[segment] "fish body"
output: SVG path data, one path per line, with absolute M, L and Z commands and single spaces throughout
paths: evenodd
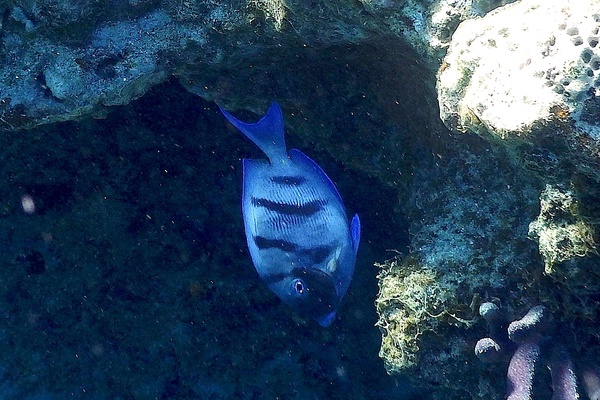
M 282 112 L 277 103 L 272 104 L 268 112 L 261 120 L 254 124 L 243 123 L 224 110 L 220 109 L 229 122 L 241 131 L 265 153 L 268 159 L 243 159 L 244 179 L 242 201 L 242 210 L 248 246 L 253 263 L 260 277 L 275 294 L 301 314 L 311 317 L 324 326 L 329 326 L 335 318 L 337 309 L 351 282 L 360 238 L 360 222 L 357 214 L 349 224 L 340 195 L 334 184 L 314 161 L 296 149 L 286 150 Z

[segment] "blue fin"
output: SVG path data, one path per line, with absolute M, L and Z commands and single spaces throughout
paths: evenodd
M 272 164 L 281 159 L 287 157 L 284 135 L 284 125 L 282 112 L 277 102 L 273 102 L 268 111 L 258 122 L 253 124 L 242 122 L 220 107 L 219 108 L 228 121 L 247 136 L 253 142 L 266 154 Z
M 352 243 L 353 249 L 355 253 L 356 254 L 358 250 L 360 239 L 360 234 L 361 228 L 360 221 L 358 215 L 359 214 L 355 214 L 351 222 L 350 233 L 351 233 Z
M 331 312 L 325 316 L 317 320 L 317 321 L 321 327 L 329 327 L 334 320 L 336 315 L 335 311 L 333 311 Z
M 316 162 L 297 149 L 290 149 L 289 154 L 290 158 L 295 162 L 300 165 L 304 168 L 309 169 L 313 169 L 320 178 L 322 179 L 322 183 L 328 186 L 329 188 L 335 195 L 340 204 L 343 204 L 341 197 L 334 183 L 333 182 Z

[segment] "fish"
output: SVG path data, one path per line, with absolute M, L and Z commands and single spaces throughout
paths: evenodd
M 360 238 L 360 220 L 357 213 L 349 223 L 340 194 L 335 185 L 317 163 L 297 149 L 286 150 L 283 114 L 278 102 L 273 102 L 265 115 L 256 123 L 242 122 L 227 111 L 219 107 L 226 119 L 262 150 L 268 159 L 243 159 L 243 179 L 242 212 L 248 248 L 255 269 L 271 291 L 300 315 L 314 320 L 324 327 L 330 326 L 334 320 L 342 299 L 346 293 L 352 280 Z

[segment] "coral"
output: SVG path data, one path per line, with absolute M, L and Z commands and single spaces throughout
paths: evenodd
M 515 1 L 516 0 L 466 0 L 462 1 L 440 1 L 434 4 L 431 10 L 431 14 L 428 27 L 429 41 L 428 45 L 435 50 L 445 50 L 450 44 L 452 34 L 460 22 L 478 17 L 482 17 L 494 9 Z
M 556 273 L 555 264 L 578 257 L 584 257 L 591 253 L 596 253 L 597 244 L 594 239 L 595 232 L 594 225 L 587 223 L 580 215 L 578 202 L 573 191 L 560 186 L 548 184 L 540 196 L 540 216 L 529 225 L 529 236 L 539 241 L 539 250 L 545 264 L 545 272 L 550 275 Z
M 490 338 L 483 338 L 477 342 L 475 349 L 475 353 L 478 358 L 483 362 L 489 363 L 497 360 L 499 355 L 501 351 L 501 346 L 497 342 Z
M 438 74 L 437 87 L 441 118 L 453 132 L 474 133 L 488 142 L 491 148 L 504 147 L 508 158 L 524 170 L 513 180 L 507 176 L 492 177 L 482 185 L 488 189 L 496 181 L 506 182 L 508 188 L 528 177 L 536 181 L 537 194 L 528 198 L 540 205 L 534 215 L 515 210 L 513 215 L 524 221 L 527 236 L 534 240 L 541 258 L 531 255 L 515 263 L 503 263 L 504 290 L 495 291 L 486 286 L 474 288 L 476 294 L 495 298 L 508 315 L 515 315 L 537 303 L 543 303 L 555 320 L 549 327 L 536 326 L 531 337 L 526 324 L 519 329 L 519 323 L 511 326 L 511 336 L 516 340 L 527 339 L 519 344 L 508 338 L 508 320 L 498 319 L 497 311 L 489 310 L 495 322 L 488 321 L 490 335 L 474 345 L 477 356 L 484 362 L 478 389 L 469 392 L 475 398 L 501 398 L 503 389 L 495 383 L 500 367 L 512 355 L 510 379 L 513 383 L 511 398 L 525 399 L 531 397 L 531 374 L 523 373 L 532 369 L 534 365 L 544 365 L 551 369 L 551 378 L 539 372 L 535 379 L 553 383 L 555 397 L 564 389 L 566 398 L 572 398 L 574 370 L 584 378 L 586 358 L 598 353 L 598 296 L 600 285 L 598 266 L 598 227 L 600 214 L 597 189 L 600 178 L 598 163 L 600 151 L 600 131 L 598 106 L 600 73 L 595 62 L 600 53 L 597 39 L 600 22 L 596 0 L 545 2 L 537 0 L 522 0 L 495 10 L 482 17 L 461 23 L 452 37 L 451 45 Z M 511 247 L 514 254 L 521 254 L 523 248 L 508 244 L 524 233 L 514 228 L 511 234 L 502 238 L 490 232 L 487 236 L 499 247 Z M 550 398 L 550 383 L 538 389 L 537 398 Z M 481 275 L 487 269 L 488 262 L 476 263 Z M 566 359 L 567 352 L 573 356 L 574 368 Z M 449 213 L 439 212 L 434 224 Z M 422 240 L 418 242 L 426 248 L 435 247 Z M 467 221 L 453 224 L 463 227 L 470 225 Z M 537 315 L 535 309 L 522 323 Z M 493 212 L 498 220 L 506 219 L 497 212 Z
M 469 20 L 461 23 L 452 37 L 452 42 L 438 74 L 437 87 L 441 118 L 450 129 L 461 132 L 469 131 L 506 147 L 515 159 L 537 170 L 541 178 L 548 184 L 556 180 L 568 184 L 574 173 L 581 173 L 600 183 L 598 156 L 600 152 L 600 79 L 600 48 L 598 44 L 600 28 L 600 14 L 595 0 L 548 2 L 541 0 L 522 0 L 494 10 L 482 18 Z
M 508 338 L 517 345 L 511 357 L 507 372 L 507 400 L 532 400 L 534 392 L 534 379 L 538 371 L 537 364 L 544 363 L 550 371 L 550 378 L 552 383 L 553 399 L 572 400 L 579 399 L 575 365 L 553 326 L 552 318 L 545 306 L 535 306 L 530 309 L 523 318 L 510 323 L 507 330 Z M 499 309 L 494 303 L 483 303 L 480 307 L 480 313 L 487 321 L 493 337 L 480 338 L 475 347 L 475 354 L 485 363 L 502 361 L 501 357 L 490 358 L 488 352 L 481 352 L 481 348 L 489 347 L 489 343 L 494 343 L 495 348 L 503 348 L 502 352 L 506 355 L 511 352 L 514 345 L 506 341 L 506 337 L 499 334 L 498 328 L 504 323 L 503 318 L 497 316 Z M 597 374 L 594 369 L 588 367 L 583 373 L 585 383 L 584 387 L 590 398 L 595 395 Z M 497 317 L 492 320 L 486 317 L 486 311 L 489 307 L 495 309 Z
M 535 366 L 538 361 L 540 353 L 539 344 L 531 342 L 526 342 L 517 348 L 512 358 L 508 367 L 507 380 L 507 389 L 508 395 L 507 400 L 531 400 L 533 389 L 533 382 Z
M 539 0 L 527 0 L 514 3 L 491 12 L 483 18 L 462 23 L 454 34 L 452 45 L 444 61 L 449 65 L 439 75 L 438 85 L 442 118 L 448 121 L 458 118 L 453 124 L 471 129 L 473 116 L 491 133 L 500 137 L 513 136 L 525 131 L 537 121 L 550 118 L 552 107 L 558 105 L 564 106 L 577 120 L 583 100 L 597 96 L 597 86 L 600 81 L 600 72 L 594 63 L 600 55 L 595 38 L 599 28 L 597 3 L 593 0 L 580 1 L 576 0 L 548 4 Z
M 582 376 L 583 385 L 590 400 L 600 400 L 600 369 L 587 366 L 584 370 Z
M 532 339 L 536 334 L 540 334 L 546 332 L 548 328 L 549 319 L 548 312 L 543 306 L 535 306 L 530 309 L 523 318 L 514 321 L 509 324 L 507 332 L 508 332 L 508 337 L 514 342 L 520 344 L 524 343 Z

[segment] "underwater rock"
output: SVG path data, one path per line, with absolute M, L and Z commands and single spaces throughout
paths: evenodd
M 480 336 L 472 332 L 481 324 L 478 311 L 480 294 L 488 294 L 512 305 L 524 300 L 528 293 L 516 291 L 507 297 L 507 287 L 538 287 L 539 283 L 532 278 L 540 268 L 536 245 L 527 236 L 528 223 L 535 217 L 538 190 L 529 173 L 510 163 L 505 151 L 498 146 L 490 147 L 484 140 L 473 135 L 463 135 L 460 142 L 454 142 L 452 138 L 441 136 L 437 141 L 444 141 L 447 148 L 438 150 L 435 157 L 423 157 L 415 170 L 406 211 L 410 220 L 410 254 L 403 258 L 382 263 L 379 277 L 380 291 L 376 304 L 380 318 L 378 324 L 382 333 L 381 356 L 389 373 L 407 375 L 415 385 L 426 388 L 432 399 L 500 399 L 504 392 L 482 377 L 472 350 Z M 499 318 L 493 307 L 485 308 L 486 318 L 493 322 Z M 482 352 L 495 351 L 495 344 L 489 343 Z
M 279 93 L 285 93 L 289 101 L 306 101 L 300 91 L 293 100 L 287 83 L 296 79 L 298 58 L 311 57 L 320 68 L 327 53 L 318 50 L 366 44 L 393 51 L 387 44 L 391 38 L 407 49 L 396 52 L 398 59 L 406 57 L 418 62 L 421 70 L 432 77 L 456 27 L 463 20 L 484 14 L 508 0 L 471 0 L 458 3 L 452 0 L 427 1 L 411 0 L 314 1 L 309 6 L 303 1 L 260 0 L 194 1 L 147 0 L 58 2 L 54 0 L 35 0 L 21 3 L 0 2 L 0 130 L 12 130 L 85 117 L 104 117 L 110 106 L 126 104 L 143 95 L 151 88 L 175 75 L 186 88 L 208 100 L 219 100 L 232 109 L 239 105 L 257 110 L 261 98 L 273 99 Z M 269 77 L 263 85 L 257 75 Z
M 571 353 L 576 364 L 590 354 L 598 355 L 598 333 L 593 324 L 600 317 L 597 305 L 600 280 L 598 269 L 598 240 L 600 164 L 600 126 L 598 102 L 600 82 L 598 36 L 600 25 L 597 1 L 542 2 L 535 0 L 523 0 L 497 9 L 480 18 L 462 22 L 454 34 L 447 56 L 439 69 L 437 86 L 441 117 L 448 128 L 459 134 L 461 143 L 474 134 L 486 140 L 492 149 L 505 148 L 506 162 L 522 172 L 507 177 L 507 168 L 498 169 L 503 176 L 488 177 L 485 184 L 502 182 L 512 189 L 530 179 L 532 190 L 516 203 L 521 206 L 534 201 L 539 202 L 535 214 L 515 210 L 514 216 L 527 224 L 526 235 L 536 243 L 541 260 L 531 253 L 516 264 L 506 262 L 500 270 L 504 277 L 504 291 L 473 287 L 475 297 L 479 292 L 494 296 L 516 316 L 524 304 L 544 303 L 568 338 Z M 523 234 L 521 224 L 511 238 L 500 238 L 490 231 L 486 236 L 497 246 L 483 246 L 480 251 L 491 256 L 486 263 L 474 262 L 479 275 L 485 275 L 500 248 L 517 253 L 523 252 L 523 245 L 509 244 Z M 494 383 L 494 376 L 502 372 L 486 363 L 487 373 L 481 374 L 476 389 L 468 390 L 473 398 L 503 398 L 503 388 Z M 493 355 L 495 346 L 489 342 L 479 344 L 477 355 L 484 358 L 502 358 Z M 463 227 L 481 223 L 456 219 L 455 225 Z M 566 389 L 571 382 L 565 373 L 560 385 Z M 453 376 L 467 387 L 470 383 L 459 376 Z M 507 344 L 492 336 L 501 349 Z M 563 366 L 556 364 L 554 371 L 564 371 Z M 493 211 L 498 219 L 505 219 L 498 211 Z M 476 371 L 462 371 L 470 375 Z M 470 337 L 466 329 L 463 335 Z
M 382 334 L 381 356 L 389 373 L 409 376 L 414 385 L 426 388 L 432 399 L 506 399 L 507 354 L 514 352 L 516 344 L 508 338 L 508 322 L 537 304 L 543 303 L 561 328 L 574 361 L 598 354 L 598 333 L 593 321 L 598 321 L 597 295 L 599 278 L 594 266 L 593 251 L 583 264 L 578 258 L 554 263 L 555 274 L 544 274 L 544 262 L 539 255 L 538 243 L 530 238 L 530 224 L 540 213 L 539 193 L 545 186 L 537 173 L 516 162 L 508 149 L 494 141 L 484 141 L 478 135 L 459 135 L 455 145 L 448 141 L 435 159 L 424 158 L 416 165 L 406 212 L 410 220 L 410 254 L 403 258 L 382 263 L 379 279 L 380 291 L 376 304 L 380 318 L 378 324 Z M 565 213 L 576 209 L 559 203 L 542 213 L 545 227 L 561 227 L 561 220 L 572 218 Z M 480 303 L 482 297 L 497 299 L 509 317 L 503 317 L 493 303 Z M 593 211 L 587 207 L 580 203 L 578 219 Z M 484 335 L 482 331 L 495 332 L 484 342 L 478 342 Z M 551 387 L 549 383 L 542 389 L 550 394 Z M 580 199 L 573 194 L 571 205 Z M 478 362 L 476 357 L 484 358 L 486 364 Z M 477 354 L 472 353 L 477 344 Z
M 315 48 L 372 40 L 389 31 L 373 14 L 365 13 L 360 3 L 333 4 L 323 1 L 308 7 L 302 2 L 264 1 L 260 0 L 215 2 L 209 1 L 171 1 L 145 0 L 106 2 L 85 0 L 74 2 L 58 2 L 54 0 L 37 0 L 18 4 L 0 3 L 0 130 L 12 130 L 89 116 L 104 117 L 109 106 L 126 104 L 144 94 L 152 87 L 174 75 L 188 88 L 208 99 L 243 96 L 253 90 L 257 98 L 261 97 L 256 87 L 234 92 L 228 86 L 231 80 L 242 80 L 256 76 L 256 66 L 261 65 L 280 76 L 295 73 L 293 56 L 288 58 L 289 68 L 283 68 L 286 58 L 279 53 L 302 48 L 301 43 L 309 43 Z M 254 65 L 255 69 L 242 69 L 240 65 Z

